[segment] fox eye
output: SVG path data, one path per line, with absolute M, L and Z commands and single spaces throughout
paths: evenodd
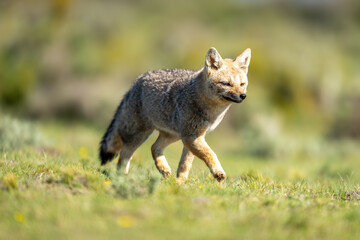
M 244 86 L 246 84 L 244 82 L 240 84 L 240 86 Z
M 220 82 L 221 85 L 227 86 L 231 86 L 231 83 L 229 82 Z

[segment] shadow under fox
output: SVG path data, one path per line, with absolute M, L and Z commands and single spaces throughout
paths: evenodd
M 157 168 L 165 177 L 171 175 L 171 170 L 163 154 L 164 149 L 170 144 L 181 139 L 184 145 L 176 176 L 181 180 L 187 179 L 195 155 L 206 163 L 214 177 L 219 181 L 225 180 L 226 175 L 216 155 L 205 141 L 205 135 L 214 129 L 221 121 L 232 103 L 241 103 L 246 97 L 246 90 L 248 83 L 247 75 L 251 54 L 251 50 L 247 49 L 235 59 L 222 59 L 215 48 L 210 48 L 205 59 L 205 66 L 199 70 L 167 69 L 150 71 L 139 76 L 131 88 L 125 95 L 118 108 L 100 144 L 100 155 L 101 163 L 105 164 L 116 156 L 120 151 L 120 155 L 117 165 L 119 169 L 124 167 L 124 174 L 128 173 L 131 159 L 135 151 L 148 137 L 155 129 L 159 131 L 159 136 L 150 149 Z

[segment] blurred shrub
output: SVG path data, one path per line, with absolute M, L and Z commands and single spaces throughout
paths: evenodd
M 31 122 L 22 121 L 6 116 L 2 116 L 0 119 L 0 151 L 10 151 L 18 149 L 24 147 L 24 146 L 35 145 L 40 143 L 41 137 L 35 126 Z
M 109 170 L 112 172 L 107 172 L 111 180 L 111 184 L 116 194 L 124 198 L 131 198 L 145 196 L 153 194 L 157 187 L 160 182 L 161 176 L 157 171 L 150 171 L 150 170 L 140 166 L 135 169 L 132 169 L 132 171 L 129 175 L 125 175 L 121 172 L 113 171 L 115 169 Z
M 241 148 L 243 153 L 249 155 L 254 156 L 260 158 L 266 158 L 273 157 L 275 156 L 275 152 L 277 152 L 276 147 L 276 138 L 272 138 L 263 133 L 263 131 L 259 128 L 253 127 L 251 127 L 242 132 L 242 143 Z
M 9 105 L 18 105 L 22 103 L 29 92 L 30 92 L 35 81 L 36 68 L 37 68 L 36 64 L 31 59 L 21 56 L 17 56 L 14 49 L 8 49 L 8 51 L 0 52 L 0 102 Z
M 125 92 L 138 75 L 148 70 L 160 68 L 202 68 L 204 61 L 204 56 L 209 47 L 215 46 L 223 57 L 233 58 L 247 47 L 252 48 L 253 54 L 250 67 L 248 92 L 250 107 L 242 107 L 235 116 L 238 123 L 245 114 L 250 124 L 258 112 L 275 112 L 288 129 L 297 129 L 300 134 L 342 136 L 359 138 L 358 116 L 352 110 L 346 112 L 338 100 L 359 94 L 359 86 L 356 82 L 360 75 L 358 70 L 360 45 L 358 2 L 352 1 L 326 3 L 317 1 L 312 4 L 295 1 L 271 1 L 271 3 L 239 1 L 213 1 L 201 0 L 189 3 L 185 1 L 170 2 L 165 0 L 111 1 L 105 2 L 87 1 L 41 0 L 19 4 L 14 1 L 7 1 L 0 10 L 0 46 L 0 104 L 25 107 L 24 113 L 37 117 L 46 117 L 86 119 L 105 125 Z M 272 155 L 272 148 L 283 144 L 274 143 L 273 138 L 263 134 L 264 128 L 253 127 L 246 137 L 262 144 L 245 148 L 258 155 Z
M 245 123 L 239 131 L 240 144 L 241 150 L 241 154 L 244 154 L 256 157 L 257 158 L 281 158 L 288 157 L 291 152 L 295 151 L 293 139 L 289 137 L 284 129 L 283 125 L 278 117 L 264 114 L 257 114 L 251 117 L 251 121 Z
M 349 97 L 344 99 L 340 99 L 340 104 L 338 104 L 342 106 L 342 109 L 332 120 L 329 131 L 328 136 L 333 139 L 344 138 L 350 137 L 356 139 L 360 139 L 360 110 L 359 112 L 360 106 L 360 96 L 355 96 L 353 97 Z
M 9 173 L 3 177 L 1 182 L 0 183 L 2 182 L 2 184 L 4 187 L 4 188 L 8 190 L 13 189 L 17 189 L 18 185 L 15 175 L 13 173 Z

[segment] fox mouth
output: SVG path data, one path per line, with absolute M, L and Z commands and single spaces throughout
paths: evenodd
M 244 100 L 240 98 L 239 97 L 235 98 L 224 96 L 222 96 L 225 100 L 237 103 L 240 103 Z

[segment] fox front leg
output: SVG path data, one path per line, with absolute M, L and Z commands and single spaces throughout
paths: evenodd
M 208 145 L 205 140 L 204 136 L 196 137 L 191 137 L 183 137 L 182 140 L 184 144 L 184 146 L 188 149 L 196 156 L 203 160 L 210 170 L 215 179 L 220 182 L 224 180 L 226 177 L 226 175 L 216 155 Z

